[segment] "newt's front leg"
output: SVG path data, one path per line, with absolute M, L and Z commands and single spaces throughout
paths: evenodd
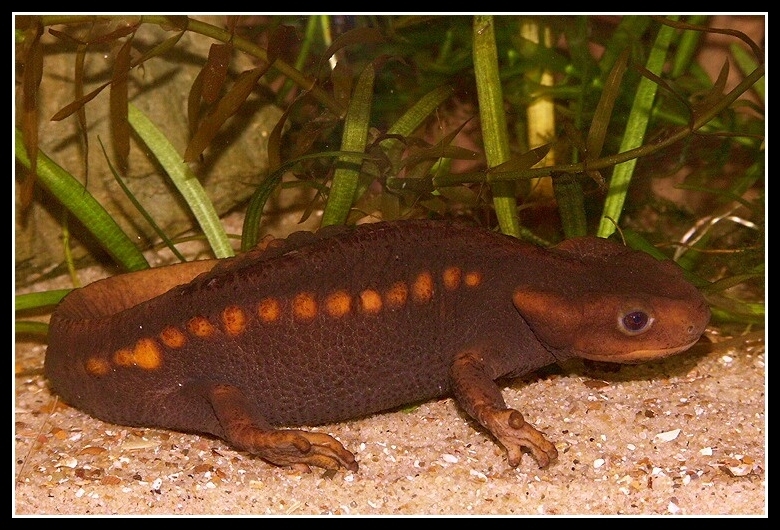
M 450 368 L 450 378 L 454 394 L 461 407 L 491 432 L 506 450 L 509 466 L 516 467 L 521 462 L 522 448 L 527 448 L 535 458 L 540 468 L 544 468 L 557 459 L 558 454 L 554 445 L 546 439 L 542 433 L 526 422 L 519 411 L 507 408 L 500 391 L 493 378 L 481 352 L 477 350 L 467 350 L 457 355 Z
M 212 407 L 226 434 L 226 439 L 238 448 L 256 455 L 274 464 L 282 466 L 313 466 L 334 470 L 343 467 L 355 472 L 359 469 L 353 454 L 344 448 L 341 443 L 329 435 L 299 430 L 285 430 L 275 429 L 253 414 L 244 394 L 236 387 L 229 385 L 214 385 L 209 392 Z

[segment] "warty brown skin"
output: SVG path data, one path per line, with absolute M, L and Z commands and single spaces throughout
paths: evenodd
M 697 340 L 709 320 L 709 307 L 677 266 L 596 238 L 579 238 L 545 250 L 496 233 L 447 222 L 409 221 L 369 224 L 355 229 L 326 229 L 316 235 L 303 233 L 231 260 L 195 262 L 109 278 L 69 294 L 52 316 L 45 370 L 53 390 L 70 404 L 112 423 L 211 433 L 276 464 L 358 469 L 353 455 L 329 435 L 276 428 L 337 422 L 449 394 L 504 445 L 510 465 L 518 466 L 523 449 L 530 450 L 541 467 L 556 459 L 555 447 L 515 411 L 506 407 L 494 379 L 505 376 L 516 377 L 571 356 L 614 362 L 640 362 L 685 350 Z

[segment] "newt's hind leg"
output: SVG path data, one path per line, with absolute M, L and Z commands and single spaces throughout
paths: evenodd
M 285 430 L 275 429 L 252 413 L 252 409 L 243 393 L 236 387 L 229 385 L 215 385 L 210 390 L 209 395 L 213 409 L 224 430 L 226 440 L 236 447 L 256 455 L 274 464 L 282 466 L 303 465 L 305 469 L 312 466 L 335 470 L 343 467 L 357 472 L 358 466 L 353 454 L 345 449 L 340 442 L 329 435 L 298 430 Z

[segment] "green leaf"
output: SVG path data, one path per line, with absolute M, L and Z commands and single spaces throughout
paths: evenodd
M 39 182 L 58 199 L 67 210 L 79 220 L 113 259 L 124 268 L 129 271 L 144 269 L 150 267 L 143 255 L 114 220 L 77 179 L 39 150 L 37 160 L 37 173 Z M 27 157 L 21 132 L 16 129 L 16 157 L 25 167 L 30 168 L 30 162 Z
M 481 124 L 487 164 L 489 168 L 505 163 L 510 159 L 510 152 L 502 86 L 499 73 L 498 58 L 493 17 L 488 15 L 476 15 L 473 20 L 473 57 Z M 511 182 L 492 182 L 491 187 L 494 205 L 500 226 L 503 233 L 518 237 L 520 233 L 519 221 L 516 212 L 515 184 Z
M 15 296 L 15 311 L 23 311 L 45 307 L 53 306 L 59 303 L 72 289 L 60 289 L 41 292 L 36 292 L 18 295 Z
M 658 85 L 647 77 L 642 77 L 637 88 L 620 147 L 618 151 L 623 152 L 640 147 L 643 143 Z M 615 224 L 619 220 L 636 163 L 636 158 L 619 164 L 614 168 L 597 233 L 599 237 L 607 237 L 615 231 Z M 659 75 L 665 63 L 668 48 L 675 30 L 668 26 L 662 24 L 652 47 L 646 63 L 646 69 L 655 75 Z
M 350 151 L 363 152 L 366 148 L 375 73 L 373 63 L 369 63 L 362 72 L 353 93 L 345 118 L 342 138 L 341 151 Z M 328 199 L 323 215 L 322 226 L 337 224 L 343 224 L 346 220 L 354 200 L 360 173 L 360 160 L 350 156 L 343 156 L 338 159 L 332 182 Z
M 231 245 L 213 205 L 199 181 L 191 170 L 160 130 L 138 109 L 130 103 L 128 115 L 130 125 L 149 149 L 166 172 L 174 185 L 179 191 L 192 212 L 208 240 L 216 258 L 230 257 L 234 255 Z

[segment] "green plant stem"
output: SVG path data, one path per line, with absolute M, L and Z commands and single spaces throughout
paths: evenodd
M 624 134 L 619 150 L 626 151 L 642 145 L 651 115 L 651 111 L 659 85 L 654 81 L 646 77 L 641 77 L 629 115 Z M 614 166 L 597 234 L 600 237 L 607 237 L 613 233 L 622 211 L 628 189 L 636 164 L 636 158 Z M 673 28 L 664 25 L 660 27 L 646 63 L 647 70 L 656 75 L 660 75 L 665 62 L 668 48 L 675 32 Z
M 373 64 L 369 63 L 360 75 L 352 95 L 344 122 L 344 127 L 342 138 L 341 151 L 352 151 L 363 152 L 366 147 L 375 74 Z M 327 204 L 323 213 L 322 226 L 326 226 L 334 224 L 343 224 L 346 220 L 354 200 L 360 174 L 360 161 L 351 156 L 341 156 L 338 161 L 333 177 Z
M 501 80 L 499 75 L 497 50 L 496 46 L 493 17 L 489 15 L 475 15 L 473 21 L 473 58 L 481 125 L 488 168 L 497 166 L 509 160 L 510 152 Z M 515 184 L 511 182 L 494 182 L 491 187 L 496 214 L 503 233 L 519 237 L 520 233 L 519 220 L 516 211 Z

